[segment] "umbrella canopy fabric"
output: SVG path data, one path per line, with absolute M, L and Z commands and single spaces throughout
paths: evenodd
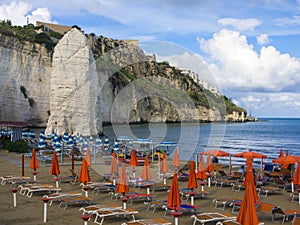
M 169 169 L 168 170 L 167 157 L 165 152 L 164 152 L 162 160 L 160 166 L 160 172 L 163 173 L 167 173 Z
M 107 136 L 106 135 L 104 142 L 104 146 L 108 147 L 109 145 L 109 140 Z
M 216 150 L 212 149 L 213 150 L 204 151 L 206 152 L 201 152 L 200 155 L 207 155 L 209 154 L 214 156 L 215 157 L 229 157 L 230 155 L 230 153 L 220 150 Z
M 248 187 L 252 193 L 253 199 L 254 203 L 258 203 L 259 202 L 258 200 L 258 196 L 256 190 L 256 186 L 254 180 L 255 180 L 254 175 L 252 168 L 252 165 L 249 165 L 248 168 L 248 170 L 245 176 L 244 180 L 243 185 L 247 187 L 248 185 Z M 252 169 L 249 169 L 250 168 Z
M 128 179 L 126 172 L 125 165 L 126 164 L 122 164 L 121 172 L 120 174 L 119 181 L 117 185 L 116 190 L 117 192 L 122 194 L 125 195 L 125 193 L 129 192 Z
M 67 147 L 70 149 L 72 149 L 74 146 L 74 142 L 72 137 L 70 136 L 67 143 Z
M 263 154 L 256 152 L 254 152 L 250 150 L 246 152 L 242 152 L 234 155 L 235 157 L 250 158 L 248 157 L 253 158 L 259 158 L 264 159 L 262 158 L 267 158 L 267 156 Z
M 296 171 L 293 177 L 293 183 L 297 185 L 298 185 L 299 188 L 300 182 L 300 164 L 299 166 L 300 162 L 298 160 L 298 166 Z
M 89 147 L 86 151 L 85 159 L 87 163 L 88 167 L 92 165 L 90 151 Z
M 82 164 L 80 172 L 78 179 L 80 182 L 85 184 L 91 181 L 90 180 L 89 172 L 86 160 L 83 157 L 82 162 Z
M 207 178 L 207 177 L 204 166 L 204 160 L 202 156 L 200 156 L 200 160 L 198 168 L 198 173 L 197 171 L 196 177 L 200 179 L 201 180 L 203 180 Z
M 273 163 L 282 164 L 294 164 L 299 161 L 300 161 L 300 156 L 287 155 L 289 156 L 285 156 L 275 159 L 272 160 Z
M 210 153 L 207 155 L 207 159 L 205 171 L 209 173 L 212 173 L 210 172 L 214 171 L 214 167 L 212 161 Z
M 180 166 L 180 162 L 179 158 L 178 149 L 176 149 L 174 153 L 173 163 L 172 161 L 172 163 L 174 167 L 179 168 Z
M 254 202 L 255 197 L 251 187 L 251 182 L 248 182 L 246 185 L 246 190 L 243 198 L 241 207 L 238 215 L 236 221 L 242 224 L 243 225 L 255 225 L 259 224 L 255 206 L 255 200 Z
M 116 174 L 118 173 L 118 169 L 117 156 L 116 152 L 113 152 L 112 157 L 111 165 L 110 170 L 111 174 Z
M 189 172 L 188 181 L 188 188 L 192 189 L 196 189 L 197 187 L 197 183 L 195 169 L 195 163 L 192 159 L 190 162 Z
M 279 158 L 284 156 L 284 154 L 283 149 L 280 149 Z
M 55 175 L 53 176 L 58 176 L 60 174 L 60 170 L 58 161 L 57 156 L 55 151 L 54 150 L 53 156 L 51 169 L 50 170 L 50 174 Z
M 32 154 L 30 162 L 30 168 L 34 170 L 35 170 L 39 168 L 39 164 L 36 156 L 36 152 L 35 149 L 32 149 Z
M 62 138 L 62 142 L 67 143 L 69 138 L 68 132 L 64 132 L 64 134 Z
M 152 176 L 151 175 L 150 166 L 148 156 L 146 156 L 146 157 L 143 168 L 142 172 L 141 177 L 143 180 L 151 180 Z
M 134 149 L 132 149 L 131 154 L 131 156 L 129 164 L 131 167 L 136 167 L 138 165 L 137 160 L 136 153 Z
M 174 173 L 172 181 L 172 183 L 169 194 L 168 195 L 167 204 L 168 208 L 173 209 L 171 210 L 176 210 L 176 208 L 180 207 L 181 202 L 180 199 L 180 193 L 179 189 L 177 173 Z

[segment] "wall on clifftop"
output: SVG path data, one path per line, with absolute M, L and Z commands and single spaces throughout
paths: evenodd
M 52 65 L 51 66 L 52 56 L 43 45 L 36 44 L 28 42 L 22 42 L 13 37 L 10 37 L 0 34 L 0 115 L 0 120 L 13 121 L 24 121 L 28 123 L 28 125 L 41 126 L 45 126 L 48 120 L 49 104 L 49 95 L 50 91 L 49 86 L 49 82 Z

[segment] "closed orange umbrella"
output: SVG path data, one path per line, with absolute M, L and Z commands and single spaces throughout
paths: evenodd
M 242 224 L 243 225 L 255 225 L 259 224 L 258 219 L 255 206 L 255 196 L 253 195 L 254 193 L 252 190 L 251 183 L 252 183 L 250 179 L 249 181 L 246 185 L 246 190 L 243 198 L 241 207 L 238 215 L 236 221 Z
M 173 210 L 175 210 L 180 207 L 181 202 L 180 199 L 180 195 L 178 183 L 178 178 L 176 173 L 174 173 L 172 181 L 172 183 L 170 191 L 168 195 L 167 203 L 167 207 Z
M 247 162 L 249 163 L 248 165 L 248 169 L 243 182 L 243 185 L 246 186 L 248 185 L 250 190 L 249 191 L 253 192 L 252 194 L 254 203 L 258 203 L 258 196 L 256 190 L 256 186 L 254 180 L 255 179 L 254 176 L 252 168 L 253 167 L 252 165 L 252 161 Z
M 85 159 L 87 163 L 88 167 L 92 165 L 91 160 L 90 150 L 88 147 L 86 151 Z
M 91 181 L 90 180 L 89 172 L 86 160 L 83 157 L 82 162 L 82 164 L 80 172 L 78 179 L 80 182 L 85 184 Z
M 188 188 L 192 189 L 196 189 L 197 187 L 196 175 L 195 170 L 195 163 L 192 159 L 190 162 L 189 174 L 188 179 Z
M 160 167 L 160 172 L 163 173 L 167 173 L 168 171 L 167 157 L 165 152 L 164 152 Z
M 58 176 L 60 174 L 60 170 L 57 157 L 56 152 L 57 151 L 54 151 L 53 156 L 51 169 L 50 170 L 50 174 L 55 175 L 53 176 Z
M 210 154 L 208 154 L 207 157 L 206 167 L 205 171 L 209 173 L 212 173 L 210 172 L 214 171 L 214 167 L 212 162 Z
M 180 166 L 180 162 L 179 158 L 178 149 L 176 149 L 174 153 L 173 163 L 172 161 L 173 166 L 177 168 L 177 170 Z
M 134 149 L 132 149 L 131 154 L 131 156 L 129 164 L 131 167 L 136 167 L 138 165 L 136 155 L 136 153 Z
M 120 174 L 119 181 L 117 185 L 116 190 L 117 192 L 122 194 L 124 195 L 129 191 L 128 180 L 125 167 L 125 164 L 122 164 L 121 172 Z
M 30 168 L 34 170 L 35 171 L 39 168 L 39 164 L 36 156 L 36 152 L 35 149 L 32 149 L 32 154 L 30 162 Z
M 151 180 L 152 177 L 151 176 L 150 166 L 148 156 L 146 156 L 143 169 L 142 171 L 141 178 L 144 180 Z
M 207 177 L 204 167 L 204 160 L 202 156 L 201 155 L 199 164 L 198 169 L 198 171 L 196 175 L 196 177 L 200 179 L 201 180 L 203 180 L 207 178 Z
M 113 152 L 112 157 L 111 165 L 110 170 L 111 174 L 117 174 L 118 172 L 117 156 L 116 152 Z
M 283 149 L 280 149 L 279 158 L 284 156 L 284 154 Z
M 300 184 L 300 164 L 299 166 L 300 162 L 298 162 L 298 166 L 296 171 L 293 177 L 293 184 L 299 185 L 298 186 L 299 188 Z

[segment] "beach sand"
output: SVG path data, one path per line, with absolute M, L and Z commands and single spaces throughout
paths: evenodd
M 19 225 L 44 224 L 43 219 L 43 203 L 41 199 L 42 195 L 36 193 L 30 198 L 17 193 L 17 207 L 13 208 L 13 196 L 10 184 L 0 185 L 0 225 L 11 225 L 9 224 Z M 72 225 L 83 224 L 79 205 L 70 206 L 65 210 L 58 207 L 58 203 L 48 206 L 48 220 L 46 224 L 57 225 Z M 213 199 L 227 198 L 232 197 L 239 198 L 243 197 L 244 191 L 238 192 L 231 190 L 231 186 L 220 189 L 215 187 L 209 187 L 205 186 L 205 191 L 209 192 L 207 199 L 195 199 L 195 205 L 200 207 L 198 212 L 224 212 L 223 210 L 214 208 Z M 21 176 L 21 154 L 11 153 L 4 150 L 0 150 L 0 176 L 5 176 L 10 175 Z M 280 206 L 284 209 L 300 209 L 299 203 L 291 203 L 290 193 L 285 192 L 281 194 L 274 194 L 267 197 L 260 197 L 260 201 L 265 201 L 273 203 Z M 127 207 L 140 211 L 135 219 L 144 219 L 162 218 L 174 224 L 174 220 L 170 217 L 164 217 L 164 211 L 160 210 L 154 213 L 150 211 L 146 211 L 146 205 L 142 202 L 135 202 Z M 41 164 L 38 170 L 37 178 L 37 182 L 42 183 L 49 183 L 55 185 L 54 177 L 50 173 L 50 164 L 46 165 Z M 90 173 L 91 181 L 96 182 L 103 181 L 102 173 L 108 173 L 110 169 L 110 165 L 93 165 L 90 169 Z M 121 206 L 122 202 L 118 199 L 115 203 L 107 193 L 102 193 L 96 194 L 89 191 L 89 196 L 92 197 L 95 204 L 105 204 L 114 203 Z M 259 221 L 268 224 L 281 224 L 281 218 L 275 221 L 271 221 L 271 214 L 258 212 Z M 73 185 L 66 183 L 61 183 L 60 186 L 64 192 L 74 191 L 81 192 L 81 187 L 79 184 Z M 114 217 L 109 217 L 104 219 L 104 224 L 120 224 L 130 221 L 122 217 L 118 218 Z M 194 220 L 191 217 L 192 214 L 184 214 L 179 219 L 179 224 L 192 225 Z M 69 176 L 71 165 L 60 166 L 61 173 L 60 177 Z M 155 191 L 156 199 L 166 199 L 168 194 L 166 191 Z M 25 176 L 32 176 L 32 169 L 29 168 L 29 159 L 25 159 Z M 157 178 L 157 166 L 152 165 L 152 174 L 153 178 Z M 187 181 L 179 181 L 180 188 L 187 188 Z M 80 164 L 75 165 L 75 171 L 78 175 L 80 171 Z M 225 213 L 231 213 L 231 208 L 226 208 Z M 142 167 L 135 173 L 139 176 Z M 167 179 L 168 184 L 171 184 L 171 179 Z M 146 189 L 141 189 L 142 192 L 146 193 Z M 291 220 L 284 223 L 291 224 Z M 131 173 L 131 167 L 127 170 Z M 88 224 L 94 224 L 92 220 Z M 182 203 L 189 203 L 182 200 Z M 216 224 L 214 223 L 206 223 L 209 224 Z

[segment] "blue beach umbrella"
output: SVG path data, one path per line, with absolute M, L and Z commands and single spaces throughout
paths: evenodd
M 60 140 L 57 134 L 54 134 L 53 140 L 52 140 L 54 147 L 56 144 L 56 143 L 60 142 Z
M 91 147 L 94 143 L 94 141 L 93 136 L 90 136 L 89 140 L 89 144 Z
M 56 142 L 55 147 L 55 151 L 57 152 L 61 150 L 61 146 L 60 142 Z
M 29 134 L 29 138 L 33 140 L 36 140 L 36 135 L 34 131 L 30 131 Z
M 68 140 L 67 145 L 68 149 L 73 149 L 74 146 L 74 142 L 72 136 L 70 136 Z
M 104 142 L 104 146 L 107 147 L 109 146 L 109 140 L 107 136 L 106 135 Z
M 65 143 L 67 143 L 69 139 L 69 137 L 68 132 L 65 132 L 62 138 L 62 142 Z
M 86 139 L 83 143 L 83 149 L 85 152 L 88 148 L 88 141 Z
M 81 146 L 83 145 L 83 138 L 81 134 L 78 139 L 78 145 Z
M 113 149 L 114 147 L 115 152 L 117 150 L 119 150 L 119 145 L 117 141 L 117 139 L 115 139 Z
M 96 144 L 95 142 L 96 147 L 101 147 L 102 145 L 102 139 L 99 137 L 96 138 Z
M 45 135 L 40 135 L 39 139 L 38 148 L 45 148 L 46 146 L 46 139 Z

